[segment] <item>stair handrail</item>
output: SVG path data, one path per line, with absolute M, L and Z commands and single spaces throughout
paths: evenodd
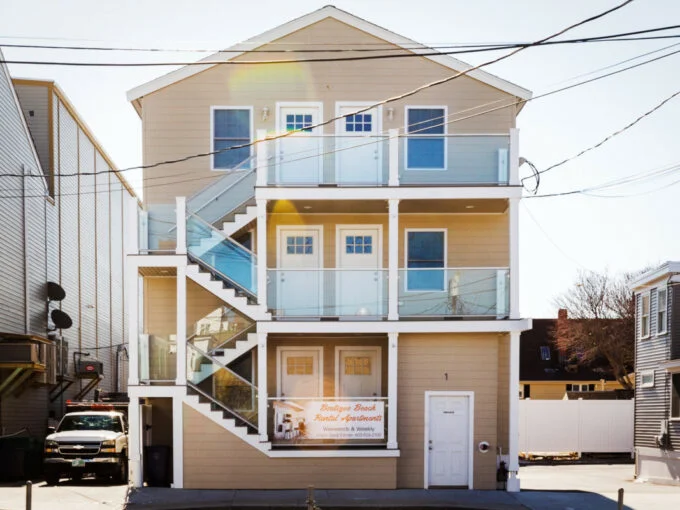
M 254 257 L 255 262 L 257 262 L 257 255 L 253 252 L 231 237 L 227 235 L 222 231 L 199 216 L 197 214 L 187 211 L 187 220 L 190 216 L 196 219 L 204 225 L 220 235 L 223 239 L 235 244 L 242 249 Z
M 224 345 L 230 342 L 234 339 L 242 335 L 247 334 L 252 330 L 256 328 L 256 323 L 252 323 L 242 330 L 236 333 L 220 344 L 216 347 L 211 350 L 211 354 L 218 350 L 222 349 Z
M 199 388 L 193 383 L 187 380 L 187 385 L 194 391 L 195 391 L 211 402 L 230 414 L 236 419 L 242 421 L 255 430 L 259 431 L 258 427 L 249 420 L 214 397 Z

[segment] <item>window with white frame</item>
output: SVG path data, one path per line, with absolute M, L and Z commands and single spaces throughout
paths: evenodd
M 410 170 L 446 170 L 446 149 L 445 145 L 446 123 L 446 109 L 441 107 L 437 108 L 417 107 L 406 107 L 406 126 L 405 130 L 407 134 L 406 157 L 406 168 Z
M 649 337 L 650 333 L 650 293 L 646 293 L 641 295 L 641 307 L 640 330 L 641 338 L 645 338 Z
M 217 152 L 213 156 L 213 169 L 251 169 L 251 146 L 239 147 L 252 143 L 252 112 L 251 108 L 235 107 L 214 107 L 212 111 L 212 150 Z
M 662 334 L 666 333 L 667 329 L 667 289 L 663 288 L 664 289 L 657 289 L 657 334 Z
M 407 231 L 406 242 L 407 291 L 444 291 L 446 278 L 445 263 L 445 240 L 446 236 L 444 230 L 430 231 Z
M 653 370 L 640 371 L 640 386 L 643 388 L 650 388 L 654 387 L 655 383 L 655 374 Z
M 672 373 L 671 390 L 671 418 L 677 419 L 680 418 L 680 373 Z

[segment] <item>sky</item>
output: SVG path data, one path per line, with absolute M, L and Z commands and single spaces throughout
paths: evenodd
M 520 207 L 520 309 L 522 317 L 556 317 L 555 299 L 574 283 L 580 271 L 632 271 L 668 260 L 680 260 L 680 169 L 660 176 L 590 193 L 532 199 L 527 191 Z M 225 48 L 319 8 L 327 2 L 310 0 L 238 2 L 230 0 L 60 0 L 0 0 L 0 44 L 16 43 L 199 49 Z M 526 104 L 518 119 L 521 155 L 542 170 L 604 140 L 680 89 L 680 53 L 625 72 Z M 446 0 L 335 0 L 335 6 L 423 44 L 490 43 L 538 40 L 622 2 L 617 0 Z M 141 165 L 141 121 L 125 97 L 127 91 L 173 69 L 169 67 L 123 68 L 86 68 L 9 64 L 13 77 L 56 80 L 119 168 Z M 538 195 L 579 190 L 634 175 L 650 173 L 680 162 L 680 95 L 632 127 L 596 149 L 543 175 Z M 611 71 L 680 49 L 680 39 L 567 45 L 527 49 L 485 70 L 530 90 L 536 95 L 596 76 L 592 72 L 674 44 L 678 46 L 600 72 Z M 569 32 L 565 38 L 596 36 L 680 24 L 680 3 L 676 0 L 638 0 L 601 19 Z M 3 48 L 6 60 L 173 61 L 193 61 L 206 54 L 191 52 L 149 54 Z M 500 53 L 457 55 L 471 64 L 479 64 Z M 127 176 L 136 183 L 140 174 L 132 172 Z M 531 173 L 527 165 L 521 167 L 522 176 Z M 680 34 L 678 29 L 663 34 Z

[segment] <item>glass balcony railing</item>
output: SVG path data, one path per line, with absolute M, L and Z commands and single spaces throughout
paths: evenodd
M 177 346 L 175 335 L 168 335 L 140 334 L 138 338 L 139 358 L 139 379 L 144 382 L 167 383 L 174 383 L 176 378 Z
M 446 316 L 463 318 L 468 317 L 484 317 L 503 318 L 507 317 L 509 308 L 509 270 L 505 268 L 448 268 L 434 269 L 413 268 L 400 270 L 399 281 L 399 303 L 398 310 L 400 317 L 409 317 Z
M 268 405 L 268 435 L 274 446 L 287 447 L 322 447 L 331 445 L 372 446 L 384 448 L 387 442 L 388 415 L 387 397 L 327 398 L 329 397 L 287 398 L 269 398 Z
M 386 185 L 388 181 L 388 138 L 384 136 L 323 136 L 300 134 L 267 142 L 266 148 L 268 156 L 268 181 L 269 185 L 293 186 L 328 185 L 351 186 L 367 186 Z
M 273 269 L 268 271 L 268 306 L 276 317 L 342 317 L 363 320 L 383 318 L 387 313 L 387 271 L 383 269 Z
M 256 297 L 257 291 L 257 280 L 256 276 L 257 264 L 257 258 L 252 252 L 217 229 L 196 215 L 188 213 L 186 228 L 187 251 L 190 256 L 204 265 L 229 284 L 234 286 L 252 297 Z
M 509 168 L 509 136 L 501 135 L 413 135 L 399 137 L 399 181 L 401 185 L 456 184 L 507 184 Z
M 208 354 L 190 343 L 187 343 L 187 381 L 190 387 L 201 396 L 228 413 L 230 417 L 234 418 L 255 429 L 258 425 L 258 394 L 257 387 L 241 375 L 210 358 Z
M 218 350 L 233 347 L 237 341 L 246 339 L 248 333 L 255 331 L 255 323 L 227 306 L 221 306 L 207 313 L 188 328 L 187 335 L 187 340 L 203 352 L 211 354 Z

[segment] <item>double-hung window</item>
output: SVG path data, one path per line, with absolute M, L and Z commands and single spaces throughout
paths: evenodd
M 406 126 L 405 130 L 407 135 L 406 158 L 406 170 L 446 170 L 446 142 L 445 138 L 446 130 L 446 107 L 406 107 Z
M 646 293 L 641 295 L 641 309 L 640 330 L 641 338 L 645 338 L 649 337 L 650 333 L 650 293 Z
M 252 141 L 252 109 L 248 107 L 213 107 L 212 112 L 212 151 L 218 151 L 213 154 L 213 169 L 217 170 L 230 169 L 251 169 L 251 149 L 249 145 Z
M 657 289 L 657 334 L 661 335 L 667 332 L 667 289 L 663 288 L 664 289 Z
M 407 274 L 406 291 L 444 291 L 446 276 L 445 266 L 446 250 L 446 232 L 442 230 L 430 230 L 426 231 L 407 231 L 406 262 Z

